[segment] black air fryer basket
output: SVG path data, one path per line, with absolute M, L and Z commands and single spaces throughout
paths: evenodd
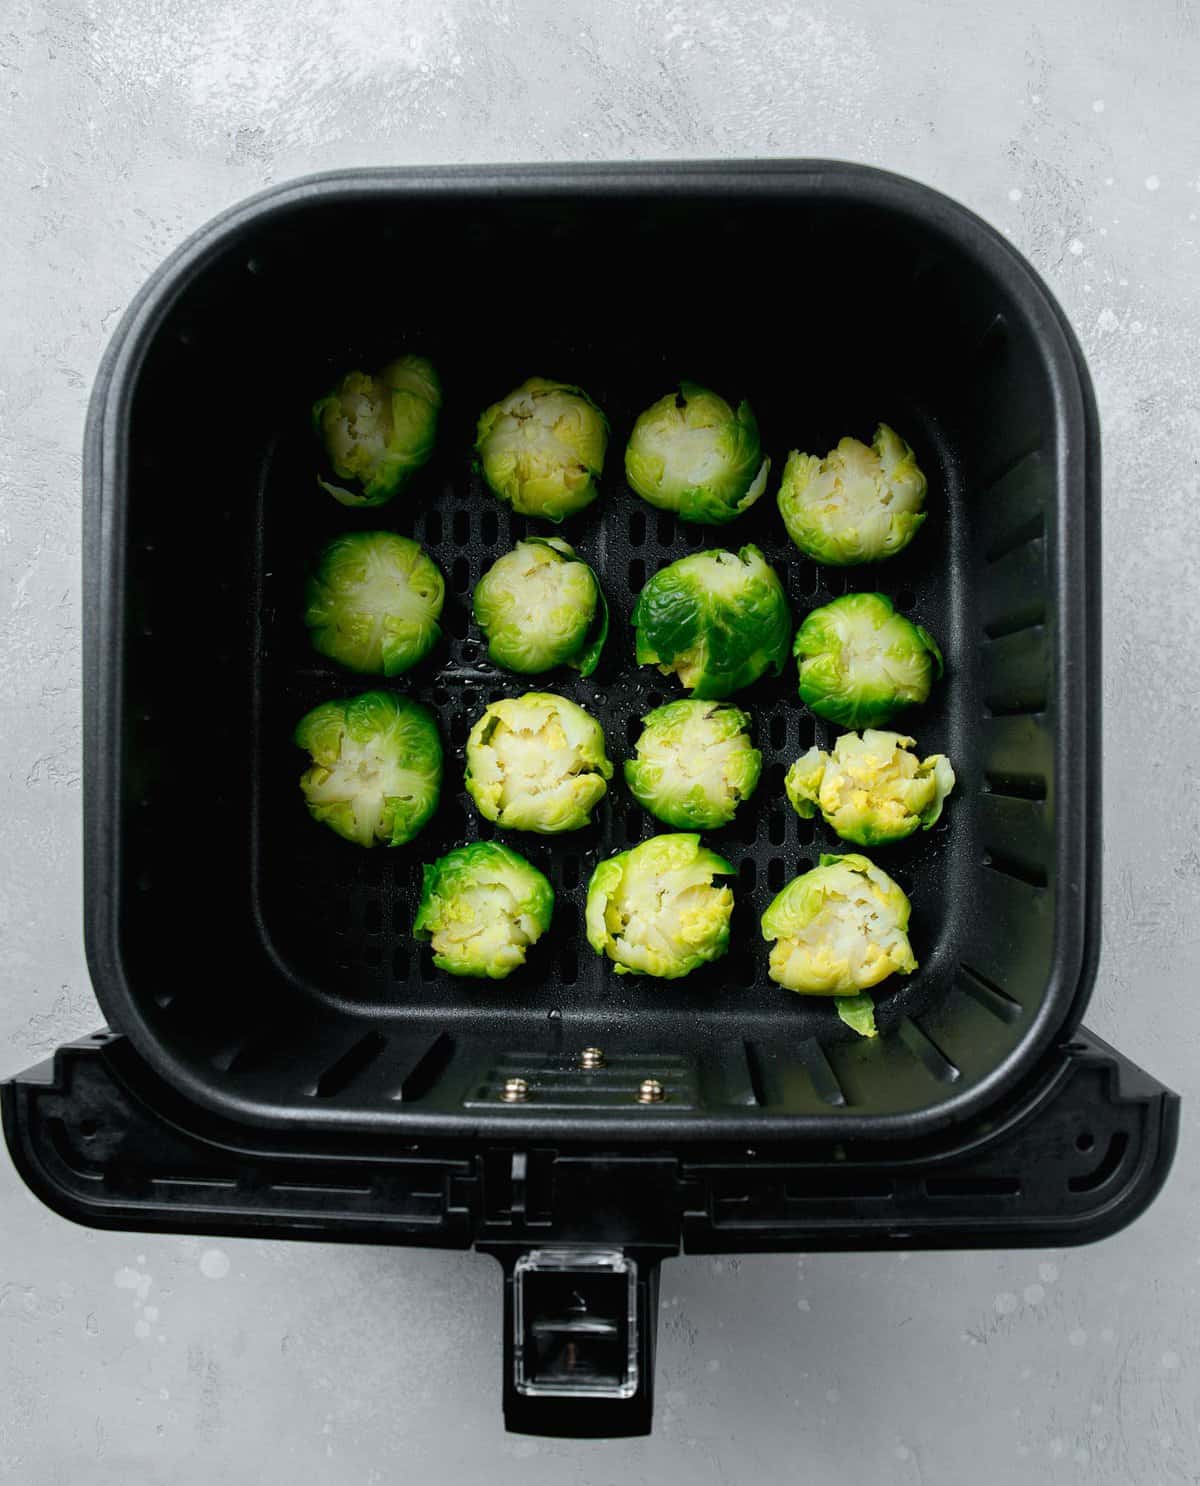
M 914 183 L 846 164 L 789 163 L 353 172 L 279 188 L 216 219 L 162 266 L 124 317 L 92 396 L 85 465 L 86 932 L 94 988 L 112 1027 L 4 1087 L 5 1132 L 22 1173 L 48 1203 L 89 1224 L 480 1247 L 500 1257 L 506 1277 L 505 1405 L 510 1427 L 560 1433 L 629 1433 L 649 1428 L 657 1264 L 672 1252 L 1077 1242 L 1114 1230 L 1143 1208 L 1166 1176 L 1177 1126 L 1176 1099 L 1078 1027 L 1099 951 L 1099 440 L 1091 388 L 1078 346 L 1047 289 L 1010 245 L 962 207 Z M 422 862 L 490 832 L 459 786 L 466 731 L 488 701 L 529 687 L 488 663 L 469 605 L 481 571 L 531 528 L 489 496 L 468 458 L 478 410 L 534 372 L 580 383 L 609 414 L 614 434 L 600 499 L 564 530 L 602 577 L 613 633 L 595 675 L 554 674 L 547 683 L 599 716 L 618 761 L 674 682 L 632 664 L 631 605 L 648 575 L 686 551 L 755 541 L 781 574 L 796 618 L 844 590 L 880 587 L 942 641 L 948 677 L 910 722 L 923 751 L 950 754 L 959 784 L 936 830 L 887 849 L 884 864 L 911 896 L 918 973 L 877 995 L 878 1040 L 857 1040 L 824 999 L 792 996 L 770 983 L 756 921 L 775 892 L 838 839 L 786 806 L 781 776 L 800 752 L 835 735 L 797 701 L 794 670 L 743 694 L 765 762 L 759 793 L 712 842 L 736 867 L 734 937 L 729 956 L 678 983 L 616 978 L 583 939 L 582 904 L 592 864 L 657 829 L 617 780 L 586 831 L 518 844 L 555 884 L 556 920 L 523 969 L 498 987 L 443 976 L 410 934 Z M 443 645 L 397 685 L 435 709 L 450 751 L 441 811 L 409 848 L 365 852 L 312 825 L 299 799 L 292 727 L 309 707 L 363 685 L 313 653 L 299 615 L 305 564 L 337 532 L 384 525 L 421 540 L 447 576 Z M 730 529 L 691 527 L 638 501 L 623 483 L 620 452 L 634 415 L 684 376 L 751 400 L 777 477 L 789 446 L 821 450 L 884 419 L 908 438 L 931 482 L 926 527 L 905 554 L 874 570 L 818 568 L 789 544 L 770 495 Z M 402 497 L 380 510 L 345 510 L 320 490 L 307 408 L 347 368 L 382 364 L 404 348 L 432 355 L 447 387 L 437 455 Z M 659 1081 L 666 1098 L 639 1102 L 644 1079 Z M 601 1067 L 580 1067 L 583 1047 L 602 1049 Z

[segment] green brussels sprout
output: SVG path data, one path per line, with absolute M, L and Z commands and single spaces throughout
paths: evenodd
M 818 866 L 788 883 L 764 912 L 761 922 L 763 939 L 773 943 L 769 958 L 769 974 L 782 987 L 802 994 L 854 996 L 896 973 L 908 975 L 918 967 L 906 933 L 912 905 L 900 887 L 863 855 L 822 855 Z
M 415 471 L 428 462 L 433 451 L 442 396 L 440 381 L 431 362 L 422 356 L 405 355 L 373 375 L 360 371 L 349 371 L 329 394 L 317 400 L 312 409 L 313 424 L 338 478 L 359 482 L 361 495 L 323 480 L 319 483 L 343 505 L 351 506 L 380 506 L 394 497 L 407 483 Z
M 943 675 L 943 657 L 932 634 L 896 612 L 890 599 L 879 593 L 849 593 L 809 613 L 795 636 L 794 651 L 799 664 L 799 695 L 817 715 L 848 728 L 881 725 L 906 707 L 926 701 L 934 678 Z
M 579 387 L 534 376 L 485 411 L 478 421 L 475 449 L 484 478 L 495 495 L 519 513 L 558 522 L 589 505 L 599 493 L 598 484 L 607 445 L 608 423 L 600 409 Z
M 614 768 L 606 755 L 604 735 L 598 722 L 574 702 L 552 694 L 531 692 L 517 698 L 501 699 L 489 705 L 471 730 L 466 747 L 465 785 L 484 817 L 504 828 L 550 834 L 580 829 L 590 823 L 590 812 L 606 792 Z
M 349 841 L 369 847 L 377 841 L 390 846 L 403 845 L 415 837 L 436 811 L 441 787 L 443 752 L 434 715 L 423 704 L 387 691 L 370 691 L 348 700 L 325 702 L 304 715 L 294 731 L 294 742 L 311 755 L 312 763 L 299 782 L 311 815 Z
M 669 826 L 702 830 L 717 828 L 731 821 L 739 804 L 753 794 L 761 773 L 761 754 L 750 741 L 750 716 L 731 704 L 682 699 L 657 708 L 642 718 L 645 727 L 636 744 L 636 758 L 625 761 L 624 770 L 628 789 L 645 809 Z
M 885 423 L 877 426 L 871 447 L 848 436 L 823 458 L 792 450 L 785 466 L 777 502 L 789 536 L 801 551 L 822 564 L 839 565 L 879 562 L 904 550 L 926 519 L 922 508 L 928 484 L 909 445 Z
M 734 520 L 760 497 L 766 486 L 771 461 L 763 456 L 757 423 L 748 402 L 742 401 L 735 411 L 720 395 L 685 380 L 677 393 L 667 394 L 637 418 L 625 452 L 625 476 L 636 493 L 653 506 L 677 512 L 683 520 L 721 526 Z
M 678 978 L 727 952 L 734 896 L 729 886 L 716 884 L 714 877 L 732 875 L 731 864 L 701 844 L 698 834 L 662 834 L 598 863 L 590 879 L 586 903 L 586 931 L 591 948 L 613 960 L 618 974 L 644 974 L 666 979 Z
M 608 634 L 608 609 L 595 572 L 575 554 L 574 549 L 560 538 L 534 538 L 526 539 L 495 561 L 476 586 L 473 602 L 475 619 L 488 637 L 490 659 L 514 673 L 540 673 L 565 663 L 587 676 L 595 669 Z
M 450 851 L 436 862 L 424 867 L 422 896 L 414 923 L 414 936 L 431 944 L 435 966 L 453 975 L 501 980 L 525 963 L 527 950 L 538 941 L 551 922 L 555 893 L 545 876 L 514 850 L 498 842 L 480 842 Z
M 321 553 L 308 587 L 305 618 L 315 650 L 354 671 L 395 676 L 412 668 L 434 647 L 441 635 L 439 623 L 445 592 L 442 574 L 416 541 L 388 531 L 344 534 L 330 542 Z
M 664 675 L 674 673 L 696 699 L 722 699 L 758 680 L 766 671 L 779 675 L 787 656 L 791 617 L 781 582 L 758 548 L 748 544 L 735 553 L 724 550 L 703 551 L 680 559 L 655 573 L 640 593 L 631 619 L 636 630 L 636 658 L 639 664 L 656 664 Z
M 950 760 L 938 753 L 920 762 L 911 751 L 916 740 L 893 732 L 865 729 L 861 736 L 851 732 L 838 737 L 831 754 L 813 746 L 792 765 L 784 780 L 787 796 L 799 815 L 808 819 L 818 810 L 840 837 L 865 847 L 902 840 L 920 828 L 929 830 L 941 816 L 944 800 L 956 784 Z

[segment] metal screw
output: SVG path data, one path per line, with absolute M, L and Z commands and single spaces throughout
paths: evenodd
M 588 1070 L 600 1069 L 606 1067 L 606 1060 L 603 1050 L 597 1047 L 586 1047 L 579 1053 L 578 1064 L 581 1069 Z
M 527 1099 L 529 1094 L 529 1085 L 525 1079 L 518 1077 L 505 1078 L 500 1097 L 505 1102 L 521 1102 Z
M 646 1104 L 664 1101 L 666 1094 L 663 1085 L 656 1079 L 646 1079 L 641 1082 L 637 1096 L 638 1102 Z

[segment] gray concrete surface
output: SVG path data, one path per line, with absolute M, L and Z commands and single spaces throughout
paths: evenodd
M 778 3 L 545 0 L 340 0 L 6 0 L 0 7 L 0 657 L 4 702 L 0 724 L 0 1074 L 13 1072 L 98 1022 L 80 945 L 79 446 L 87 392 L 108 332 L 140 282 L 171 247 L 218 209 L 271 182 L 313 170 L 368 163 L 818 154 L 879 163 L 942 187 L 997 223 L 1048 277 L 1081 335 L 1097 382 L 1105 432 L 1107 821 L 1105 947 L 1090 1024 L 1192 1099 L 1171 1188 L 1134 1229 L 1090 1251 L 677 1261 L 665 1273 L 658 1430 L 648 1442 L 576 1445 L 504 1437 L 494 1392 L 499 1294 L 490 1260 L 364 1249 L 88 1234 L 41 1210 L 0 1158 L 0 1479 L 39 1486 L 510 1480 L 532 1483 L 737 1482 L 1175 1482 L 1200 1480 L 1200 1235 L 1193 1150 L 1200 1096 L 1197 604 L 1200 419 L 1198 270 L 1200 13 L 1194 0 L 1015 0 L 982 8 L 945 0 Z

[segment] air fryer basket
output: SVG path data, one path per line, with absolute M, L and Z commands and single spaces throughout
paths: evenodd
M 1087 371 L 1050 296 L 1018 253 L 970 213 L 921 186 L 860 167 L 816 163 L 361 172 L 284 186 L 217 219 L 158 270 L 117 333 L 94 394 L 86 452 L 86 820 L 88 961 L 104 1012 L 168 1084 L 230 1119 L 454 1137 L 669 1140 L 922 1135 L 985 1107 L 1077 1022 L 1090 986 L 1098 936 L 1098 447 Z M 800 821 L 782 798 L 782 772 L 804 748 L 833 734 L 797 701 L 794 669 L 745 693 L 766 767 L 757 798 L 712 839 L 737 868 L 734 947 L 726 959 L 675 984 L 616 977 L 582 938 L 582 898 L 595 860 L 657 829 L 619 782 L 639 721 L 676 683 L 633 664 L 629 610 L 646 575 L 688 550 L 756 541 L 783 577 L 795 617 L 847 588 L 880 587 L 943 642 L 949 674 L 928 705 L 903 720 L 923 751 L 947 751 L 960 781 L 938 828 L 877 855 L 910 893 L 919 973 L 881 988 L 878 1041 L 855 1041 L 826 1002 L 792 996 L 770 983 L 756 921 L 777 888 L 838 842 L 822 823 Z M 421 862 L 490 832 L 461 790 L 461 745 L 486 701 L 529 688 L 489 664 L 470 618 L 470 592 L 485 566 L 531 528 L 489 496 L 468 460 L 477 411 L 531 373 L 581 383 L 609 414 L 614 434 L 601 499 L 562 529 L 600 573 L 614 617 L 610 642 L 596 675 L 543 678 L 602 719 L 618 774 L 592 828 L 566 837 L 517 841 L 559 892 L 554 926 L 521 972 L 497 987 L 438 974 L 410 936 Z M 291 728 L 309 706 L 363 686 L 311 652 L 300 617 L 304 565 L 332 533 L 382 525 L 422 540 L 447 577 L 446 641 L 399 685 L 436 709 L 450 750 L 441 813 L 410 847 L 362 852 L 309 822 L 299 797 Z M 905 434 L 930 478 L 929 522 L 909 551 L 877 570 L 821 570 L 789 546 L 772 499 L 788 448 L 822 449 L 883 419 Z M 696 529 L 645 507 L 624 486 L 620 451 L 635 413 L 685 375 L 752 402 L 775 466 L 768 497 L 730 529 Z M 376 512 L 341 509 L 320 490 L 307 407 L 346 368 L 376 365 L 406 348 L 435 358 L 448 393 L 437 455 L 402 498 Z M 633 1095 L 645 1076 L 667 1086 L 662 1105 L 640 1106 Z M 605 1049 L 606 1069 L 581 1073 L 574 1058 L 584 1044 Z M 531 1085 L 523 1105 L 497 1097 L 514 1073 Z

